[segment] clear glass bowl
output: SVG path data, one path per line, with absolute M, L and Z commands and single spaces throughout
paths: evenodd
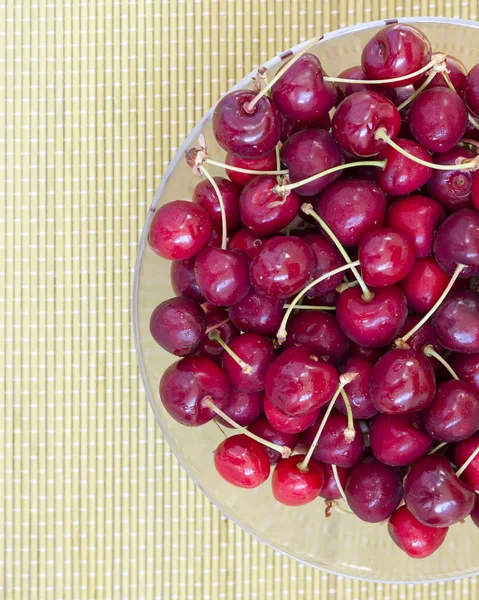
M 393 582 L 425 582 L 476 574 L 479 570 L 479 530 L 469 522 L 452 527 L 442 548 L 430 558 L 419 561 L 410 559 L 395 546 L 389 537 L 385 524 L 369 525 L 352 516 L 335 512 L 331 518 L 325 519 L 323 502 L 319 500 L 301 508 L 290 508 L 275 502 L 268 482 L 253 490 L 243 490 L 232 486 L 221 479 L 214 469 L 212 453 L 223 437 L 213 422 L 198 428 L 187 428 L 174 421 L 166 412 L 159 398 L 158 386 L 162 371 L 176 359 L 161 349 L 149 335 L 149 316 L 157 304 L 173 295 L 169 278 L 170 263 L 153 254 L 147 242 L 147 236 L 154 210 L 162 203 L 174 200 L 191 198 L 195 186 L 199 180 L 185 163 L 184 150 L 196 145 L 199 133 L 204 131 L 211 157 L 222 161 L 225 152 L 215 143 L 211 127 L 211 109 L 189 136 L 168 168 L 156 192 L 140 242 L 134 282 L 133 319 L 135 338 L 140 369 L 150 404 L 166 439 L 187 472 L 206 495 L 222 512 L 245 530 L 267 544 L 291 557 L 330 572 L 363 579 Z M 399 20 L 418 26 L 429 37 L 434 50 L 449 53 L 461 59 L 468 68 L 479 61 L 479 23 L 441 18 L 412 18 Z M 337 75 L 347 67 L 358 64 L 363 46 L 374 33 L 384 25 L 384 20 L 338 30 L 328 34 L 311 50 L 319 55 L 326 72 Z M 252 73 L 232 89 L 250 88 Z M 265 65 L 274 74 L 280 59 L 276 57 Z M 213 174 L 221 174 L 221 170 L 211 168 Z

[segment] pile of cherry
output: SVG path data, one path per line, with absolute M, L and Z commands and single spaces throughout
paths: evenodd
M 191 201 L 177 199 L 160 207 L 153 217 L 149 238 L 152 250 L 171 261 L 171 283 L 177 296 L 160 304 L 151 315 L 150 332 L 158 344 L 180 358 L 165 371 L 160 382 L 160 397 L 169 415 L 186 426 L 198 426 L 211 421 L 236 429 L 214 452 L 215 468 L 227 482 L 250 489 L 270 479 L 275 500 L 296 507 L 324 497 L 328 516 L 335 510 L 350 511 L 368 523 L 389 519 L 389 535 L 410 557 L 427 557 L 443 543 L 449 527 L 471 516 L 479 527 L 479 296 L 478 291 L 479 259 L 479 63 L 468 72 L 457 58 L 433 51 L 422 31 L 394 22 L 381 29 L 364 47 L 361 66 L 351 67 L 337 77 L 327 76 L 318 58 L 306 50 L 286 57 L 273 80 L 260 68 L 252 89 L 229 93 L 219 101 L 213 115 L 213 131 L 219 145 L 227 152 L 225 164 L 210 158 L 203 135 L 198 148 L 186 151 L 186 160 L 200 180 Z M 209 167 L 224 167 L 228 178 L 210 175 Z

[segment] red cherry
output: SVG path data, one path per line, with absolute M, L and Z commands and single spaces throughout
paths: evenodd
M 222 410 L 239 425 L 243 427 L 249 426 L 259 418 L 263 413 L 263 396 L 262 392 L 248 392 L 240 391 L 236 389 L 232 389 L 228 397 L 226 406 Z M 220 416 L 216 416 L 216 420 L 224 426 L 229 428 L 232 426 Z
M 460 379 L 472 384 L 479 393 L 479 354 L 471 354 L 467 355 L 461 354 L 454 354 L 447 359 L 449 363 Z
M 441 268 L 433 257 L 424 257 L 426 258 L 417 259 L 412 269 L 409 273 L 399 284 L 406 298 L 409 308 L 422 315 L 426 314 L 434 305 L 439 299 L 449 283 L 449 277 Z
M 418 521 L 406 506 L 400 506 L 390 517 L 388 525 L 388 531 L 392 539 L 398 547 L 411 557 L 420 559 L 430 556 L 441 546 L 445 539 L 448 531 L 448 527 L 438 528 L 425 525 Z
M 378 170 L 377 180 L 382 189 L 386 192 L 394 196 L 403 196 L 415 191 L 427 183 L 432 173 L 432 168 L 417 163 L 391 147 L 389 146 L 382 151 L 382 157 L 388 160 L 383 170 Z M 395 143 L 410 154 L 422 160 L 430 162 L 431 156 L 425 147 L 412 140 L 396 138 Z
M 239 335 L 239 330 L 229 318 L 228 313 L 224 308 L 215 307 L 206 313 L 206 327 L 207 331 L 213 329 L 217 330 L 225 344 L 229 345 L 233 338 Z M 210 339 L 209 335 L 205 334 L 201 340 L 197 348 L 197 354 L 211 359 L 220 364 L 224 351 L 222 347 L 217 341 Z
M 247 294 L 250 288 L 249 281 L 249 260 L 246 255 L 240 252 L 224 250 L 219 248 L 207 247 L 198 254 L 195 265 L 195 276 L 202 293 L 209 302 L 218 306 L 229 306 L 238 302 Z
M 316 421 L 320 413 L 321 408 L 302 414 L 294 416 L 288 415 L 275 406 L 268 397 L 267 395 L 264 395 L 264 411 L 267 419 L 274 428 L 283 433 L 292 434 L 296 434 L 306 430 Z
M 240 191 L 236 185 L 227 179 L 222 177 L 213 177 L 220 191 L 224 204 L 228 231 L 234 231 L 240 226 L 239 201 Z M 193 195 L 193 201 L 204 208 L 210 217 L 213 228 L 220 229 L 222 225 L 221 210 L 217 194 L 210 181 L 206 179 L 196 185 Z
M 371 402 L 369 392 L 370 377 L 373 366 L 367 359 L 362 356 L 350 356 L 345 363 L 342 373 L 357 373 L 357 376 L 349 383 L 344 388 L 351 406 L 354 419 L 369 419 L 377 414 L 377 411 Z M 343 398 L 339 397 L 334 406 L 345 415 L 347 414 L 345 404 Z
M 439 202 L 448 210 L 452 212 L 471 206 L 471 198 L 473 173 L 466 170 L 454 170 L 453 167 L 450 171 L 438 170 L 434 170 L 427 184 L 428 193 Z M 451 150 L 434 156 L 434 163 L 440 165 L 455 165 L 459 162 L 474 158 L 476 154 L 466 148 L 455 148 Z
M 464 89 L 464 99 L 469 110 L 477 117 L 479 117 L 479 64 L 473 67 L 468 73 Z
M 385 352 L 390 349 L 386 347 L 382 348 L 367 347 L 359 345 L 352 341 L 351 346 L 351 353 L 350 353 L 352 357 L 362 357 L 366 359 L 373 366 Z
M 248 428 L 249 431 L 266 440 L 280 446 L 285 446 L 294 449 L 297 444 L 299 439 L 299 435 L 294 433 L 285 433 L 279 431 L 273 427 L 265 416 L 262 416 L 252 423 Z M 269 447 L 265 447 L 268 454 L 271 465 L 275 465 L 281 457 L 279 452 Z
M 472 179 L 471 198 L 474 206 L 479 212 L 479 172 L 475 171 L 477 172 L 473 172 Z
M 150 331 L 152 336 L 159 345 L 167 351 L 178 356 L 185 356 L 194 352 L 205 331 L 206 321 L 204 312 L 199 305 L 192 301 L 181 297 L 176 297 L 163 302 L 154 309 L 150 318 Z
M 465 290 L 452 292 L 446 299 L 436 312 L 433 318 L 433 325 L 436 331 L 440 343 L 445 348 L 456 352 L 473 353 L 479 353 L 479 295 L 471 290 Z
M 236 486 L 244 488 L 254 488 L 259 486 L 268 478 L 270 471 L 270 464 L 266 448 L 261 444 L 255 440 L 250 438 L 244 434 L 234 435 L 222 441 L 214 453 L 214 463 L 217 471 L 223 479 Z
M 427 321 L 409 338 L 407 343 L 414 352 L 421 354 L 426 346 L 432 345 L 435 351 L 441 355 L 445 354 L 445 349 L 440 345 L 435 331 L 430 321 Z M 422 317 L 419 315 L 408 315 L 399 337 L 406 335 L 412 328 L 418 324 Z M 439 372 L 444 368 L 433 356 L 427 357 L 435 372 Z
M 283 300 L 267 296 L 252 289 L 248 293 L 241 301 L 229 307 L 229 314 L 231 319 L 236 326 L 244 332 L 257 333 L 269 337 L 274 337 L 280 326 L 283 315 Z
M 312 273 L 312 279 L 316 279 L 325 274 L 343 265 L 344 260 L 336 247 L 326 240 L 324 236 L 318 233 L 309 233 L 303 237 L 303 241 L 309 245 L 313 252 L 315 257 L 316 266 Z M 334 291 L 337 286 L 342 282 L 344 273 L 339 273 L 317 284 L 306 293 L 306 297 L 312 298 L 325 293 Z
M 452 276 L 458 264 L 462 264 L 468 267 L 460 272 L 459 278 L 468 278 L 479 274 L 479 212 L 468 209 L 462 209 L 448 217 L 440 226 L 437 233 L 434 244 L 434 254 L 437 261 L 446 273 Z
M 241 228 L 234 234 L 228 244 L 228 250 L 239 250 L 245 253 L 248 257 L 251 260 L 257 255 L 262 245 L 266 240 L 266 238 L 258 235 L 247 229 Z
M 266 373 L 275 356 L 275 352 L 272 343 L 265 338 L 255 333 L 245 333 L 233 339 L 229 346 L 231 351 L 251 367 L 251 370 L 245 370 L 230 354 L 226 353 L 223 356 L 223 368 L 228 376 L 233 387 L 240 391 L 249 392 L 255 392 L 263 389 Z
M 357 92 L 361 92 L 365 90 L 383 93 L 383 88 L 377 85 L 364 83 L 345 83 L 337 82 L 338 87 L 343 93 L 345 97 Z M 364 82 L 368 80 L 368 78 L 361 65 L 355 65 L 344 70 L 338 75 L 338 79 L 351 79 L 356 80 L 359 82 Z
M 319 495 L 326 500 L 334 500 L 342 498 L 342 495 L 338 487 L 336 479 L 334 476 L 332 465 L 322 463 L 321 466 L 322 467 L 324 480 L 323 487 Z M 350 473 L 350 469 L 340 467 L 336 467 L 339 481 L 344 491 Z
M 272 488 L 273 494 L 276 500 L 288 506 L 299 506 L 307 504 L 315 500 L 318 496 L 322 488 L 324 479 L 321 466 L 310 460 L 306 471 L 302 471 L 298 466 L 304 459 L 306 455 L 298 454 L 279 461 L 274 469 L 272 479 Z
M 479 434 L 477 433 L 468 439 L 459 442 L 455 448 L 455 461 L 458 468 L 461 468 L 474 452 L 475 452 L 479 445 Z M 479 490 L 479 454 L 470 463 L 466 468 L 461 476 L 462 480 L 470 484 L 475 490 Z
M 242 158 L 233 154 L 227 153 L 225 160 L 225 164 L 231 166 L 249 170 L 262 171 L 273 171 L 277 169 L 276 156 L 276 152 L 274 149 L 273 151 L 259 158 L 249 159 Z M 232 170 L 226 168 L 225 171 L 230 180 L 235 184 L 241 187 L 245 186 L 258 175 L 254 174 L 244 173 Z
M 201 293 L 195 278 L 194 272 L 195 258 L 178 261 L 174 261 L 171 263 L 170 274 L 171 285 L 175 295 L 182 296 L 200 304 L 206 301 Z

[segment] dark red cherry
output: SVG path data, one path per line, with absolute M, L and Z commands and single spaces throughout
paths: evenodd
M 373 287 L 385 287 L 397 283 L 407 275 L 414 266 L 415 258 L 414 245 L 408 236 L 401 231 L 390 228 L 378 227 L 367 232 L 362 236 L 359 245 L 359 259 L 361 263 L 361 272 L 366 284 Z
M 412 269 L 409 273 L 399 284 L 406 298 L 410 309 L 422 315 L 426 314 L 434 305 L 439 299 L 449 283 L 450 278 L 441 268 L 433 257 L 424 257 L 426 258 L 417 259 Z
M 276 156 L 276 152 L 274 149 L 273 151 L 259 158 L 249 159 L 242 158 L 236 155 L 228 153 L 225 158 L 225 164 L 227 165 L 244 169 L 259 171 L 275 171 L 277 167 Z M 225 170 L 227 175 L 232 182 L 242 188 L 258 175 L 248 173 L 244 173 L 225 168 Z
M 280 115 L 275 103 L 265 96 L 260 99 L 253 109 L 249 110 L 248 105 L 255 97 L 255 92 L 248 90 L 241 90 L 226 94 L 218 102 L 215 109 L 212 122 L 214 135 L 219 145 L 227 152 L 248 159 L 258 158 L 270 154 L 275 148 L 280 138 L 281 128 Z
M 257 333 L 264 336 L 270 337 L 274 337 L 280 326 L 283 315 L 283 300 L 264 295 L 252 289 L 248 293 L 240 302 L 229 307 L 230 318 L 236 326 L 244 332 Z
M 433 325 L 436 331 L 440 343 L 448 350 L 470 354 L 479 352 L 479 295 L 475 292 L 471 290 L 461 290 L 452 292 L 446 299 L 436 312 L 433 318 Z
M 397 336 L 407 318 L 407 304 L 403 294 L 397 286 L 390 286 L 385 288 L 379 288 L 375 290 L 373 299 L 368 301 L 362 298 L 362 292 L 359 287 L 349 288 L 340 294 L 336 309 L 336 317 L 343 332 L 354 342 L 362 346 L 371 347 L 380 347 L 391 343 Z
M 316 210 L 321 217 L 329 226 L 343 245 L 348 247 L 357 245 L 362 235 L 368 230 L 383 224 L 386 211 L 386 199 L 382 190 L 373 182 L 354 180 L 340 180 L 327 189 L 318 199 L 315 206 Z
M 178 261 L 174 261 L 171 263 L 170 274 L 170 279 L 173 291 L 178 296 L 182 296 L 200 304 L 206 301 L 201 293 L 195 278 L 194 272 L 195 258 Z
M 251 282 L 256 290 L 269 296 L 286 299 L 292 296 L 302 289 L 310 278 L 315 265 L 314 255 L 308 244 L 298 237 L 294 236 L 277 236 L 270 239 L 262 245 L 259 252 L 251 262 Z
M 425 90 L 413 100 L 409 113 L 409 124 L 411 132 L 415 139 L 431 152 L 446 152 L 453 149 L 463 137 L 468 123 L 467 111 L 464 103 L 456 92 L 446 87 L 433 87 Z
M 209 240 L 208 246 L 220 249 L 222 245 L 222 233 L 221 229 L 212 229 L 210 241 Z M 229 241 L 229 235 L 227 235 L 226 241 L 228 247 Z
M 475 172 L 474 171 L 472 180 L 471 197 L 475 209 L 479 211 L 479 172 Z
M 230 345 L 231 350 L 253 369 L 250 371 L 245 371 L 227 352 L 223 356 L 223 367 L 230 380 L 232 386 L 240 391 L 251 392 L 263 390 L 266 373 L 275 356 L 275 352 L 272 343 L 264 337 L 254 333 L 245 333 L 233 339 Z
M 273 427 L 265 416 L 262 416 L 249 426 L 248 430 L 258 436 L 265 440 L 272 442 L 277 445 L 284 446 L 294 449 L 299 440 L 299 434 L 284 433 L 279 431 Z M 265 447 L 268 454 L 271 465 L 275 465 L 281 457 L 279 452 L 269 447 Z
M 431 46 L 429 40 L 421 31 L 410 25 L 396 23 L 384 27 L 373 36 L 363 49 L 361 62 L 365 72 L 370 79 L 388 79 L 406 76 L 419 70 L 431 60 Z M 420 76 L 415 76 L 387 85 L 393 87 L 403 86 L 416 80 Z
M 467 70 L 464 65 L 459 59 L 447 54 L 445 57 L 446 68 L 446 72 L 453 86 L 460 96 L 466 83 Z M 439 72 L 435 76 L 428 84 L 428 88 L 437 87 L 447 87 L 448 85 L 443 74 Z M 421 78 L 414 82 L 414 87 L 417 89 L 423 84 L 429 74 L 428 72 L 420 77 Z
M 214 463 L 217 471 L 223 479 L 236 486 L 244 488 L 256 488 L 269 478 L 270 470 L 270 464 L 266 448 L 260 443 L 244 434 L 240 434 L 229 437 L 223 440 L 214 452 Z
M 450 380 L 439 384 L 432 402 L 424 412 L 424 424 L 431 437 L 440 442 L 457 442 L 469 438 L 479 427 L 479 394 L 470 383 L 460 381 Z
M 335 290 L 330 292 L 322 293 L 311 298 L 309 298 L 307 294 L 305 294 L 303 302 L 304 305 L 315 306 L 326 306 L 335 307 L 337 302 L 337 298 L 339 297 L 339 293 Z
M 472 181 L 473 173 L 466 170 L 457 170 L 451 169 L 450 171 L 438 170 L 434 170 L 432 175 L 427 184 L 428 193 L 449 211 L 453 212 L 471 206 Z M 434 156 L 434 160 L 435 164 L 444 165 L 454 165 L 475 157 L 475 153 L 465 148 L 455 148 L 451 150 Z
M 267 372 L 265 382 L 265 393 L 274 404 L 285 413 L 293 416 L 311 412 L 318 409 L 330 400 L 339 383 L 338 373 L 333 366 L 320 359 L 308 348 L 295 346 L 285 350 L 271 365 Z
M 241 228 L 233 235 L 228 244 L 228 250 L 238 250 L 244 252 L 248 257 L 251 260 L 257 255 L 262 244 L 266 241 L 266 237 L 260 236 L 245 228 Z
M 247 294 L 250 288 L 249 277 L 249 258 L 242 252 L 223 250 L 219 248 L 206 247 L 197 255 L 195 266 L 195 276 L 202 293 L 209 303 L 219 306 L 229 306 L 238 302 Z
M 380 414 L 375 417 L 370 428 L 370 440 L 371 448 L 376 458 L 383 463 L 395 467 L 405 467 L 427 454 L 432 449 L 432 438 L 424 429 L 420 412 L 409 414 Z
M 461 468 L 465 463 L 477 449 L 479 446 L 479 434 L 477 433 L 469 438 L 458 443 L 455 448 L 455 461 L 458 468 Z M 462 480 L 470 484 L 476 491 L 479 490 L 479 456 L 476 456 L 466 468 L 461 476 Z
M 252 180 L 241 192 L 239 207 L 241 219 L 245 227 L 257 234 L 263 236 L 269 236 L 279 232 L 293 221 L 298 212 L 300 204 L 300 197 L 293 191 L 287 192 L 283 197 L 272 191 L 277 184 L 276 178 L 269 175 L 261 175 Z
M 289 320 L 288 327 L 288 335 L 285 345 L 286 347 L 295 346 L 305 346 L 319 356 L 327 356 L 334 365 L 343 359 L 349 350 L 349 340 L 341 330 L 334 315 L 320 310 L 300 310 L 296 315 Z
M 308 123 L 329 112 L 335 104 L 336 98 L 336 89 L 332 83 L 323 81 L 323 72 L 319 58 L 313 54 L 305 53 L 289 67 L 279 79 L 271 88 L 271 97 L 283 115 L 292 120 Z
M 240 223 L 239 203 L 240 191 L 238 187 L 228 179 L 221 177 L 213 177 L 220 191 L 224 204 L 228 231 L 234 231 L 239 227 Z M 222 225 L 221 210 L 217 194 L 210 181 L 206 179 L 196 185 L 193 195 L 193 201 L 204 208 L 209 215 L 213 228 L 217 229 L 221 229 Z
M 216 329 L 225 343 L 229 345 L 233 338 L 240 334 L 238 329 L 229 318 L 228 312 L 224 308 L 215 307 L 206 313 L 206 331 Z M 197 354 L 211 359 L 220 364 L 223 356 L 224 350 L 217 341 L 210 339 L 206 333 L 201 340 L 197 348 Z
M 464 278 L 469 278 L 479 274 L 479 212 L 469 209 L 463 209 L 451 215 L 442 223 L 437 232 L 434 244 L 434 256 L 445 272 L 452 276 L 458 263 L 469 267 L 461 272 L 459 277 Z
M 461 354 L 454 354 L 447 359 L 449 363 L 460 379 L 472 384 L 479 393 L 479 354 L 471 354 L 467 355 Z
M 340 150 L 333 138 L 327 131 L 320 129 L 308 129 L 296 133 L 287 140 L 281 149 L 281 160 L 287 167 L 289 171 L 289 178 L 292 183 L 298 182 L 323 171 L 343 164 L 344 159 Z M 324 190 L 342 174 L 340 170 L 326 176 L 319 178 L 312 182 L 299 186 L 295 191 L 299 194 L 305 196 L 312 196 Z
M 222 410 L 239 425 L 245 427 L 250 425 L 258 419 L 263 413 L 263 395 L 261 391 L 253 392 L 248 392 L 240 391 L 236 389 L 232 389 L 228 397 L 226 406 Z M 232 426 L 220 416 L 216 416 L 217 421 L 227 428 Z
M 334 409 L 329 416 L 312 455 L 314 460 L 329 464 L 334 464 L 340 467 L 346 468 L 350 468 L 357 464 L 361 459 L 365 450 L 363 436 L 357 421 L 354 426 L 355 432 L 355 437 L 352 442 L 345 437 L 344 432 L 348 425 L 347 417 Z M 312 443 L 321 423 L 321 417 L 303 434 L 303 441 L 308 448 Z
M 437 354 L 444 355 L 446 350 L 440 345 L 435 331 L 430 321 L 427 321 L 409 338 L 407 343 L 412 350 L 420 354 L 422 353 L 425 346 L 432 345 Z M 402 337 L 418 324 L 422 317 L 419 315 L 408 315 L 405 323 L 400 333 L 400 337 Z M 442 365 L 433 357 L 428 357 L 428 359 L 435 372 L 439 372 L 442 371 Z
M 156 307 L 150 316 L 150 332 L 156 342 L 167 351 L 178 356 L 185 356 L 194 352 L 205 331 L 206 325 L 205 313 L 197 303 L 182 297 L 176 297 L 163 302 Z
M 398 506 L 403 496 L 402 471 L 383 464 L 372 457 L 368 457 L 356 466 L 353 469 L 346 485 L 345 491 L 349 507 L 361 520 L 372 523 L 378 523 L 388 518 Z
M 294 416 L 288 415 L 275 406 L 268 397 L 264 394 L 264 409 L 265 415 L 271 425 L 280 432 L 288 434 L 296 434 L 306 430 L 314 423 L 320 414 L 321 408 L 302 414 Z
M 209 241 L 211 234 L 211 223 L 207 212 L 200 206 L 192 202 L 184 200 L 177 200 L 168 203 L 158 208 L 152 220 L 148 240 L 153 251 L 162 257 L 171 260 L 181 260 L 193 258 Z
M 299 506 L 307 504 L 315 500 L 318 496 L 322 488 L 324 479 L 321 465 L 316 464 L 314 461 L 310 461 L 308 465 L 307 470 L 303 471 L 297 466 L 306 458 L 302 453 L 279 461 L 274 469 L 272 477 L 272 489 L 275 499 L 279 502 L 288 506 Z
M 322 489 L 319 496 L 327 500 L 332 500 L 341 499 L 342 495 L 339 489 L 333 472 L 332 465 L 322 463 L 321 465 L 323 472 L 323 476 L 324 480 Z M 350 469 L 339 467 L 337 467 L 337 475 L 340 483 L 344 491 L 350 473 Z
M 369 419 L 377 414 L 377 410 L 372 404 L 369 395 L 369 382 L 373 366 L 367 359 L 361 356 L 350 356 L 342 369 L 342 373 L 357 373 L 357 376 L 349 383 L 344 388 L 351 406 L 354 419 Z M 335 407 L 341 412 L 346 415 L 346 408 L 343 398 L 340 396 L 336 402 Z
M 439 203 L 427 197 L 419 195 L 412 195 L 405 198 L 401 198 L 395 201 L 389 208 L 386 218 L 386 223 L 388 226 L 406 233 L 411 239 L 414 245 L 417 258 L 422 258 L 431 254 L 433 245 L 435 231 L 439 225 L 445 218 L 445 212 Z
M 430 556 L 441 546 L 445 539 L 448 531 L 448 527 L 438 528 L 425 525 L 416 519 L 406 506 L 401 506 L 391 515 L 388 524 L 388 532 L 395 544 L 409 556 L 413 558 L 421 559 Z
M 202 425 L 215 417 L 215 412 L 202 404 L 203 399 L 209 398 L 212 402 L 221 409 L 225 406 L 230 389 L 230 383 L 226 374 L 216 363 L 207 358 L 199 356 L 189 356 L 173 363 L 164 372 L 161 378 L 159 390 L 161 400 L 166 410 L 175 420 L 184 425 L 191 426 Z
M 381 187 L 385 192 L 394 196 L 401 196 L 409 194 L 426 184 L 432 173 L 432 168 L 417 163 L 389 146 L 383 150 L 381 154 L 383 158 L 387 159 L 386 167 L 382 170 L 378 169 L 377 181 Z M 431 156 L 425 147 L 412 140 L 402 138 L 398 138 L 394 141 L 404 150 L 416 157 L 429 162 L 431 161 Z
M 435 378 L 433 369 L 425 356 L 412 350 L 400 349 L 393 349 L 380 358 L 372 370 L 370 381 L 370 399 L 378 411 L 389 414 L 403 414 L 425 409 L 432 401 L 435 390 Z
M 378 129 L 384 129 L 389 137 L 394 140 L 399 133 L 401 125 L 401 117 L 395 105 L 383 95 L 375 91 L 363 90 L 347 96 L 338 107 L 334 114 L 332 121 L 332 132 L 336 141 L 344 151 L 357 156 L 364 157 L 376 155 L 385 147 L 386 143 L 380 139 L 376 139 L 375 135 Z
M 389 348 L 387 347 L 381 348 L 367 347 L 359 345 L 352 341 L 351 345 L 351 349 L 350 353 L 352 357 L 362 357 L 366 359 L 373 366 L 379 359 Z
M 303 241 L 309 245 L 313 252 L 316 260 L 316 267 L 312 273 L 312 279 L 316 279 L 325 274 L 343 265 L 344 260 L 336 247 L 331 244 L 324 236 L 318 233 L 311 233 L 303 236 Z M 317 284 L 306 293 L 306 297 L 311 298 L 325 293 L 334 291 L 337 286 L 342 282 L 345 273 L 338 273 Z
M 463 520 L 470 514 L 474 506 L 475 496 L 473 489 L 468 484 L 463 482 L 456 476 L 449 460 L 443 456 L 434 454 L 422 458 L 411 468 L 405 482 L 405 501 L 412 514 L 422 523 L 434 527 L 447 527 Z
M 477 64 L 469 71 L 464 88 L 464 93 L 463 97 L 469 110 L 477 117 L 479 117 L 479 64 Z
M 373 84 L 361 83 L 337 83 L 338 88 L 342 91 L 345 97 L 357 92 L 360 92 L 365 90 L 377 92 L 382 91 L 379 86 Z M 339 74 L 338 78 L 357 80 L 359 82 L 366 82 L 368 78 L 361 65 L 356 65 L 346 69 Z
M 479 527 L 479 497 L 476 496 L 476 500 L 475 505 L 472 512 L 471 513 L 471 518 L 476 527 Z
M 285 142 L 290 137 L 299 131 L 306 129 L 322 129 L 329 131 L 331 124 L 329 113 L 325 113 L 325 114 L 309 123 L 302 122 L 286 118 L 284 115 L 281 115 L 281 142 Z

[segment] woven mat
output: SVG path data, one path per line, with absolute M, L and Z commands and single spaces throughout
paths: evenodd
M 437 15 L 476 19 L 478 2 L 400 2 L 317 0 L 219 0 L 190 1 L 9 0 L 0 6 L 0 169 L 0 267 L 0 566 L 1 599 L 128 599 L 311 598 L 314 594 L 337 599 L 478 597 L 475 578 L 431 586 L 393 586 L 368 584 L 323 574 L 284 558 L 252 539 L 218 513 L 188 479 L 163 440 L 145 398 L 137 368 L 130 321 L 133 268 L 145 212 L 165 168 L 188 131 L 227 88 L 268 57 L 313 35 L 357 22 L 394 16 Z

